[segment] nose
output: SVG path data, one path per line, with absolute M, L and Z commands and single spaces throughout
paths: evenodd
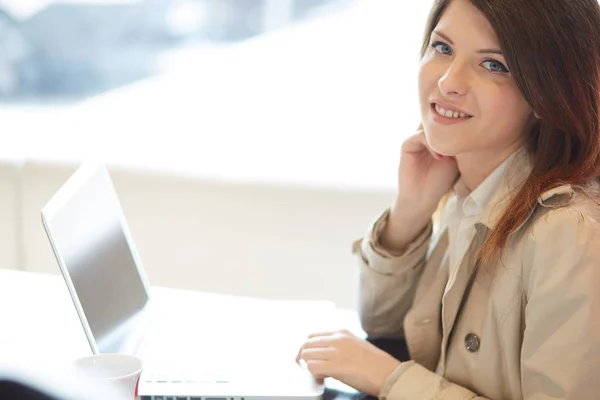
M 468 73 L 467 68 L 459 63 L 455 60 L 448 68 L 443 76 L 439 79 L 438 84 L 441 93 L 449 97 L 459 97 L 465 95 L 468 91 Z

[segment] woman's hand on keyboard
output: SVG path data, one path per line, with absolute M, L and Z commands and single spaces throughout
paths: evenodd
M 378 396 L 384 382 L 400 364 L 398 360 L 366 341 L 358 338 L 345 330 L 332 332 L 311 334 L 301 348 L 296 358 L 297 363 L 304 362 L 311 373 L 316 379 L 321 380 L 327 377 L 332 377 L 361 392 L 374 396 Z

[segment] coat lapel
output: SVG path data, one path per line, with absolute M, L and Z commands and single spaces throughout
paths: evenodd
M 505 210 L 511 199 L 528 177 L 532 168 L 527 153 L 523 147 L 517 151 L 507 169 L 506 174 L 483 210 L 475 226 L 476 232 L 464 257 L 458 266 L 456 278 L 452 286 L 442 298 L 441 320 L 443 335 L 440 361 L 438 365 L 442 374 L 445 366 L 447 351 L 451 340 L 460 340 L 460 338 L 452 339 L 452 333 L 461 312 L 461 305 L 468 296 L 468 289 L 475 278 L 476 271 L 475 258 L 477 251 L 481 246 L 488 235 L 492 230 Z
M 468 296 L 468 287 L 471 281 L 475 278 L 474 274 L 476 273 L 474 259 L 477 251 L 483 242 L 488 230 L 483 224 L 476 224 L 476 233 L 463 259 L 458 267 L 456 279 L 453 285 L 442 298 L 442 302 L 441 319 L 443 336 L 441 354 L 441 361 L 440 366 L 444 367 L 448 347 L 452 338 L 452 333 L 460 313 L 461 305 L 464 297 Z

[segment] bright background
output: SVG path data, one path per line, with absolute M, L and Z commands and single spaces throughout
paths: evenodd
M 351 253 L 352 243 L 393 199 L 401 140 L 414 132 L 419 120 L 416 85 L 420 44 L 430 1 L 359 0 L 0 0 L 0 121 L 4 139 L 0 149 L 0 267 L 59 273 L 40 221 L 40 209 L 82 161 L 101 160 L 109 166 L 139 252 L 152 284 L 268 298 L 328 299 L 343 307 L 355 307 L 357 264 Z

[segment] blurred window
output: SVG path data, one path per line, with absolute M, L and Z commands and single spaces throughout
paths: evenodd
M 82 161 L 91 158 L 115 164 L 139 166 L 234 180 L 302 183 L 367 188 L 395 188 L 400 141 L 413 134 L 420 121 L 417 80 L 422 34 L 431 0 L 405 2 L 398 0 L 0 0 L 0 116 L 3 132 L 10 132 L 10 140 L 0 147 L 0 158 Z
M 200 46 L 223 46 L 248 39 L 336 9 L 341 9 L 353 0 L 0 0 L 0 97 L 4 102 L 39 101 L 66 101 L 84 98 L 146 78 L 160 72 L 160 57 L 174 50 L 192 52 Z

